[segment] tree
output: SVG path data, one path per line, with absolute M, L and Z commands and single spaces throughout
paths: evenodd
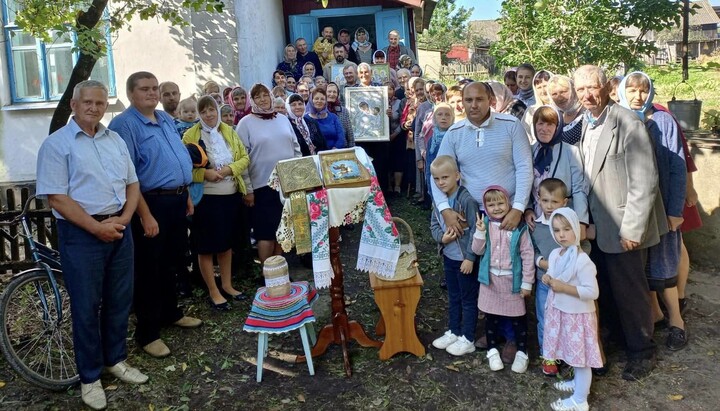
M 124 28 L 130 28 L 130 20 L 136 16 L 144 20 L 160 18 L 178 26 L 190 24 L 184 19 L 183 12 L 188 9 L 196 11 L 221 12 L 224 8 L 223 0 L 119 0 L 113 1 L 106 20 L 102 16 L 108 6 L 108 0 L 16 0 L 16 24 L 23 30 L 48 43 L 68 33 L 75 33 L 77 37 L 77 49 L 79 56 L 71 74 L 69 82 L 53 115 L 48 132 L 52 133 L 66 124 L 71 113 L 70 102 L 75 85 L 89 78 L 94 66 L 98 59 L 107 53 L 106 31 L 115 32 Z
M 500 23 L 499 41 L 492 46 L 491 53 L 499 59 L 500 65 L 514 66 L 528 61 L 537 67 L 559 73 L 566 73 L 583 64 L 593 64 L 614 68 L 622 64 L 627 68 L 637 66 L 642 56 L 651 54 L 657 51 L 654 43 L 645 39 L 645 35 L 651 31 L 660 31 L 680 24 L 682 6 L 679 1 L 670 0 L 505 0 L 502 4 Z
M 465 36 L 467 32 L 467 24 L 474 8 L 467 9 L 455 6 L 456 0 L 439 0 L 434 10 L 428 29 L 418 36 L 418 40 L 419 46 L 424 48 L 443 51 L 443 55 L 452 49 L 453 44 L 465 42 Z

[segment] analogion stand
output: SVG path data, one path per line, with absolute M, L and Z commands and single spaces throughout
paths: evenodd
M 363 347 L 380 347 L 384 344 L 367 336 L 362 325 L 356 321 L 349 319 L 346 311 L 344 295 L 344 285 L 343 270 L 340 258 L 339 227 L 331 227 L 329 231 L 330 249 L 330 258 L 334 276 L 331 282 L 330 290 L 331 298 L 331 313 L 332 323 L 323 327 L 318 336 L 317 341 L 311 352 L 311 357 L 317 357 L 325 353 L 330 344 L 339 344 L 342 349 L 345 372 L 349 378 L 352 374 L 347 345 L 348 341 L 355 340 Z M 298 356 L 295 362 L 305 362 L 305 356 Z

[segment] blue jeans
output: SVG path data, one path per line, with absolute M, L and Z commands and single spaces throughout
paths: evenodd
M 474 264 L 471 274 L 464 274 L 460 271 L 461 261 L 456 261 L 443 256 L 444 262 L 444 268 L 447 286 L 449 305 L 448 315 L 449 319 L 449 328 L 452 333 L 458 336 L 464 336 L 469 342 L 474 342 L 478 313 L 478 299 L 479 283 L 477 279 L 478 263 Z
M 59 248 L 65 283 L 70 297 L 74 348 L 75 356 L 81 382 L 87 384 L 98 380 L 104 366 L 112 366 L 127 358 L 127 348 L 128 318 L 133 298 L 133 241 L 130 225 L 127 226 L 122 239 L 109 243 L 102 242 L 93 235 L 72 223 L 58 219 Z
M 545 307 L 549 290 L 549 287 L 541 281 L 536 281 L 536 307 L 537 329 L 538 339 L 540 351 L 542 356 L 543 339 L 544 331 L 544 319 Z

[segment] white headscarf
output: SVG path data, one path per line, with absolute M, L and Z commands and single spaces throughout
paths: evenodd
M 551 276 L 563 282 L 568 283 L 576 274 L 575 270 L 579 247 L 580 247 L 580 225 L 578 217 L 573 209 L 566 207 L 562 207 L 554 211 L 550 217 L 549 226 L 552 237 L 559 246 L 560 242 L 555 238 L 555 234 L 553 228 L 553 222 L 557 215 L 561 215 L 567 219 L 575 235 L 575 243 L 567 248 L 563 254 L 559 256 L 556 264 L 552 270 Z
M 206 145 L 206 151 L 216 170 L 217 170 L 233 162 L 233 156 L 225 140 L 219 130 L 222 123 L 220 111 L 216 101 L 213 99 L 214 106 L 217 112 L 217 117 L 216 124 L 211 126 L 207 124 L 200 118 L 201 131 L 209 135 L 209 141 Z M 200 110 L 198 106 L 198 113 Z

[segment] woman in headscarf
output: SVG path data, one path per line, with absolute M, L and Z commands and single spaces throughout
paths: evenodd
M 271 173 L 278 161 L 301 156 L 301 151 L 291 125 L 285 116 L 277 114 L 273 108 L 270 91 L 264 84 L 255 84 L 250 91 L 252 108 L 251 113 L 240 120 L 237 126 L 236 131 L 247 150 L 250 158 L 250 164 L 247 175 L 243 175 L 248 193 L 243 198 L 244 203 L 251 208 L 251 218 L 254 234 L 258 247 L 258 255 L 261 263 L 271 256 L 280 254 L 282 250 L 276 240 L 275 232 L 280 222 L 282 207 L 278 194 L 267 183 Z
M 563 129 L 563 141 L 572 145 L 576 144 L 581 138 L 583 123 L 582 119 L 583 117 L 584 109 L 579 101 L 572 81 L 569 77 L 560 75 L 554 75 L 549 79 L 547 87 L 547 93 L 550 98 L 550 105 L 562 113 L 563 117 L 563 121 L 565 125 Z
M 243 88 L 239 86 L 234 86 L 226 98 L 226 102 L 232 109 L 234 126 L 246 115 L 251 112 L 250 100 L 247 95 L 247 91 Z
M 345 137 L 345 133 L 339 118 L 328 111 L 327 104 L 327 94 L 325 89 L 319 88 L 315 88 L 312 92 L 306 106 L 305 112 L 306 116 L 318 123 L 320 132 L 324 136 L 328 149 L 338 148 L 342 148 L 346 147 Z
M 351 46 L 354 51 L 359 63 L 371 63 L 373 55 L 375 48 L 373 44 L 369 41 L 369 35 L 366 29 L 360 26 L 356 31 L 354 35 L 354 41 Z
M 550 104 L 550 99 L 546 92 L 548 81 L 553 74 L 551 72 L 544 70 L 540 70 L 535 73 L 532 82 L 532 87 L 535 104 L 527 107 L 527 109 L 522 120 L 523 125 L 527 131 L 531 144 L 534 140 L 532 129 L 532 121 L 535 111 L 541 106 Z
M 319 151 L 327 150 L 327 144 L 319 128 L 317 121 L 305 115 L 305 104 L 301 96 L 297 94 L 293 94 L 287 99 L 286 106 L 287 115 L 290 120 L 303 156 L 316 155 Z
M 399 88 L 396 91 L 396 97 L 401 100 L 405 99 L 407 94 L 408 82 L 411 77 L 410 70 L 403 68 L 397 70 L 397 75 Z
M 297 60 L 297 50 L 293 44 L 289 44 L 285 46 L 284 53 L 284 60 L 277 65 L 276 70 L 282 71 L 287 73 L 291 73 L 295 80 L 299 79 L 302 74 L 302 67 L 299 66 Z
M 525 212 L 525 220 L 531 229 L 535 229 L 535 219 L 543 215 L 539 200 L 539 186 L 542 181 L 548 178 L 555 178 L 564 182 L 572 199 L 568 206 L 575 210 L 583 226 L 582 233 L 584 239 L 585 227 L 589 222 L 587 200 L 583 168 L 580 159 L 578 147 L 562 142 L 563 121 L 560 112 L 550 106 L 540 106 L 533 117 L 533 131 L 535 142 L 532 146 L 534 174 L 533 189 L 531 193 L 531 203 Z
M 677 274 L 681 250 L 682 238 L 680 227 L 683 221 L 683 213 L 686 191 L 686 166 L 684 150 L 680 137 L 680 129 L 672 116 L 665 112 L 657 110 L 653 107 L 654 89 L 651 79 L 644 72 L 634 72 L 627 75 L 620 83 L 617 91 L 621 106 L 632 110 L 644 122 L 654 148 L 658 175 L 660 195 L 663 202 L 669 231 L 660 237 L 660 243 L 648 248 L 646 272 L 651 293 L 651 302 L 656 323 L 667 323 L 669 332 L 666 341 L 666 346 L 673 351 L 679 350 L 687 346 L 687 336 L 679 305 L 677 285 Z M 668 318 L 665 319 L 658 302 L 656 293 L 659 293 L 667 310 Z
M 310 62 L 307 62 L 303 65 L 302 70 L 302 77 L 308 77 L 313 80 L 316 76 L 316 68 L 314 64 Z
M 329 82 L 326 87 L 327 107 L 328 111 L 334 114 L 339 118 L 345 134 L 347 147 L 354 147 L 355 145 L 354 134 L 352 128 L 348 111 L 339 98 L 340 88 L 335 82 Z
M 525 105 L 514 96 L 509 88 L 503 84 L 496 81 L 488 81 L 487 83 L 490 87 L 494 95 L 491 99 L 491 108 L 494 112 L 512 115 L 520 120 L 522 119 L 526 109 Z
M 392 83 L 394 89 L 396 89 L 400 86 L 397 78 L 397 74 L 396 70 L 388 66 L 389 78 L 385 79 L 380 78 L 376 75 L 373 76 L 375 81 L 381 84 L 383 84 L 386 80 Z M 382 50 L 378 50 L 373 53 L 372 64 L 386 64 L 386 53 Z
M 191 143 L 204 145 L 208 160 L 208 166 L 193 168 L 193 182 L 203 182 L 203 196 L 195 208 L 192 221 L 193 247 L 198 255 L 200 270 L 209 292 L 209 302 L 215 310 L 226 311 L 230 309 L 227 299 L 239 300 L 244 298 L 243 294 L 234 288 L 231 281 L 231 266 L 234 232 L 239 214 L 240 196 L 247 191 L 242 176 L 249 164 L 249 158 L 245 148 L 232 127 L 222 122 L 217 104 L 212 97 L 204 96 L 199 99 L 197 106 L 200 122 L 188 130 L 182 139 L 185 144 Z M 221 290 L 216 286 L 213 263 L 214 255 L 220 267 Z

